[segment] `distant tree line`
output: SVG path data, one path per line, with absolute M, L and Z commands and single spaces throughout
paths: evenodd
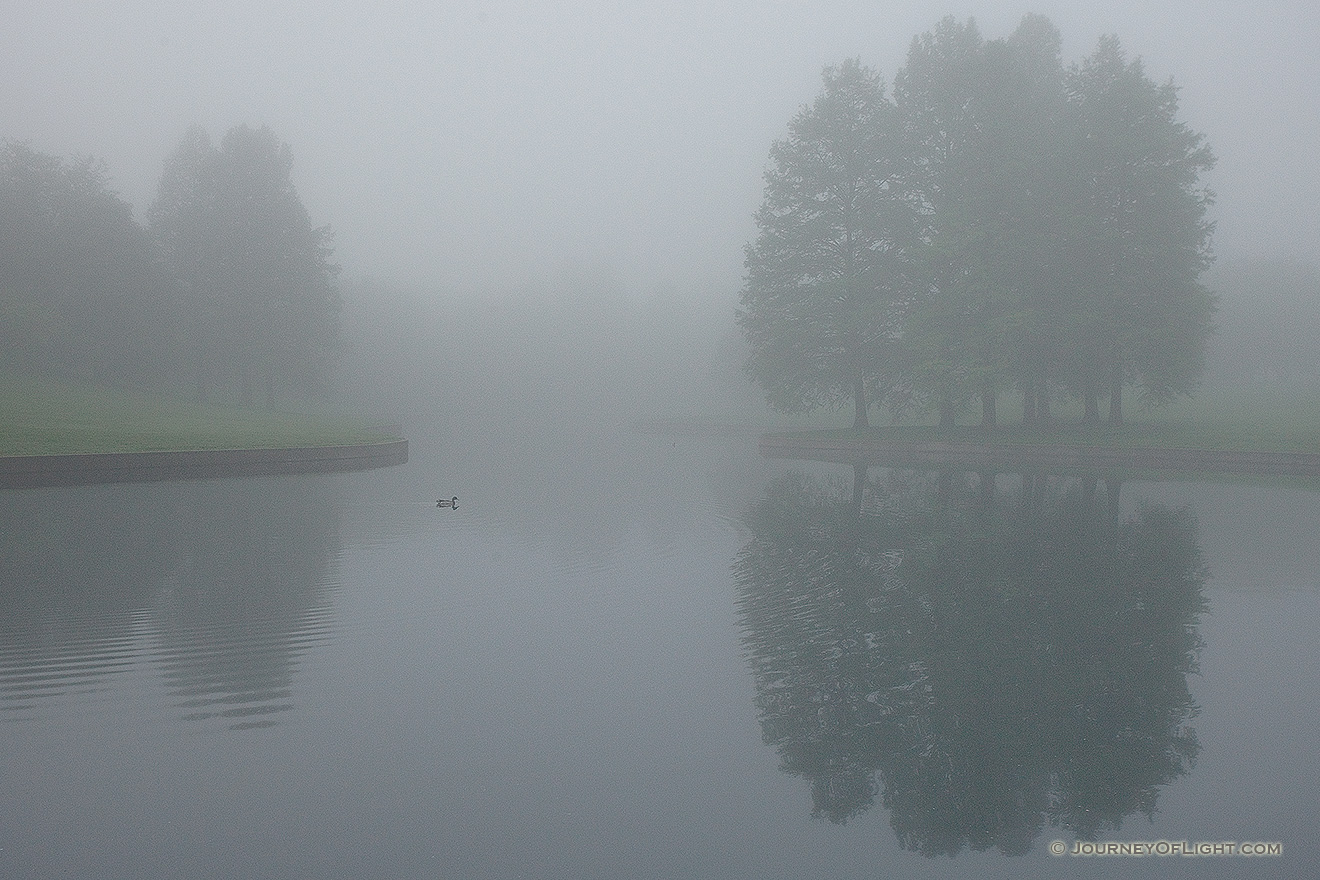
M 1121 424 L 1123 387 L 1134 385 L 1145 401 L 1158 403 L 1194 390 L 1202 371 L 1215 300 L 1199 279 L 1210 260 L 1209 192 L 1200 180 L 1215 160 L 1203 137 L 1178 120 L 1176 88 L 1153 82 L 1110 35 L 1080 65 L 1063 66 L 1059 31 L 1042 15 L 1028 15 L 1008 39 L 985 41 L 973 23 L 947 18 L 913 41 L 889 98 L 879 75 L 853 59 L 825 70 L 823 91 L 789 123 L 788 136 L 773 145 L 756 240 L 747 247 L 747 272 L 738 319 L 751 348 L 748 368 L 781 412 L 853 401 L 858 426 L 867 425 L 870 405 L 930 406 L 945 427 L 979 399 L 982 425 L 995 426 L 998 395 L 1021 392 L 1027 423 L 1046 423 L 1051 402 L 1070 397 L 1084 402 L 1084 422 L 1100 422 L 1102 396 L 1108 396 L 1108 420 Z
M 268 129 L 238 126 L 216 146 L 201 127 L 190 129 L 167 163 L 145 227 L 135 221 L 132 208 L 113 191 L 104 164 L 88 157 L 69 160 L 42 154 L 21 143 L 7 142 L 0 148 L 0 367 L 14 371 L 105 382 L 137 388 L 185 388 L 204 400 L 216 396 L 251 405 L 260 395 L 271 405 L 279 393 L 307 394 L 324 384 L 338 348 L 340 303 L 329 227 L 313 227 L 291 180 L 291 150 Z

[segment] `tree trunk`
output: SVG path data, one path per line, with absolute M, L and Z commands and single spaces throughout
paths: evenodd
M 1042 379 L 1039 383 L 1037 413 L 1038 424 L 1042 427 L 1048 427 L 1050 419 L 1049 406 L 1049 397 L 1046 382 Z
M 1023 391 L 1023 424 L 1029 426 L 1034 425 L 1036 420 L 1036 397 L 1035 393 L 1034 380 L 1028 382 Z
M 854 381 L 855 420 L 854 425 L 855 428 L 864 428 L 869 427 L 867 412 L 867 404 L 865 399 L 864 380 L 859 376 Z

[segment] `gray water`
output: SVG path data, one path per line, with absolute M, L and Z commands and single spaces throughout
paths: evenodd
M 618 430 L 553 440 L 518 437 L 472 449 L 417 437 L 407 466 L 365 473 L 0 492 L 0 876 L 20 878 L 337 877 L 751 878 L 832 877 L 1315 876 L 1320 866 L 1311 836 L 1320 804 L 1319 764 L 1320 494 L 1282 486 L 1126 482 L 1114 508 L 1102 482 L 920 474 L 871 468 L 857 486 L 852 467 L 761 460 L 752 437 L 658 437 Z M 1049 855 L 1049 842 L 1082 840 L 1281 841 L 1283 856 L 1255 858 L 1085 858 Z

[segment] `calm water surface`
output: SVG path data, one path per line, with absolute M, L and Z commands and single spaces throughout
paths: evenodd
M 373 473 L 0 492 L 0 876 L 20 878 L 336 877 L 623 878 L 1234 876 L 1296 877 L 1320 875 L 1314 816 L 1320 814 L 1320 638 L 1320 494 L 1284 486 L 1124 483 L 1116 506 L 1102 481 L 930 474 L 760 460 L 752 438 L 675 438 L 606 431 L 549 443 L 549 450 L 518 436 L 476 450 L 445 438 L 415 440 L 409 465 Z M 1051 840 L 1281 841 L 1282 858 L 1081 858 L 1048 854 Z M 435 498 L 456 495 L 458 510 L 436 509 Z

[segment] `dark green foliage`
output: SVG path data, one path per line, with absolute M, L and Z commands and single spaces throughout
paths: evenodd
M 1145 396 L 1157 402 L 1193 390 L 1201 372 L 1214 301 L 1198 280 L 1210 260 L 1208 244 L 1212 226 L 1204 217 L 1212 196 L 1199 182 L 1200 174 L 1212 167 L 1215 158 L 1201 136 L 1177 121 L 1177 96 L 1174 84 L 1157 85 L 1146 76 L 1139 59 L 1127 62 L 1116 37 L 1103 37 L 1095 53 L 1069 72 L 1069 94 L 1079 145 L 1079 176 L 1084 188 L 1080 224 L 1085 240 L 1078 253 L 1081 307 L 1090 323 L 1077 337 L 1075 350 L 1088 354 L 1073 367 L 1086 383 L 1111 389 L 1111 421 L 1120 421 L 1119 396 L 1124 380 L 1139 379 Z
M 135 222 L 131 208 L 110 189 L 105 166 L 89 157 L 66 161 L 11 142 L 0 148 L 0 369 L 151 389 L 182 384 L 190 374 L 201 397 L 214 386 L 249 404 L 260 385 L 269 404 L 279 389 L 309 392 L 324 384 L 337 352 L 339 306 L 329 228 L 313 228 L 292 184 L 290 150 L 268 130 L 237 127 L 214 149 L 204 131 L 192 128 L 168 163 L 157 200 L 149 210 L 150 233 Z
M 1063 68 L 1058 30 L 1043 16 L 1029 14 L 1007 40 L 985 41 L 973 23 L 944 18 L 932 32 L 914 38 L 885 114 L 901 126 L 901 137 L 839 139 L 823 136 L 818 120 L 843 117 L 830 131 L 863 131 L 883 99 L 876 85 L 871 103 L 838 101 L 842 72 L 827 75 L 825 93 L 791 123 L 789 140 L 776 144 L 755 246 L 749 247 L 741 323 L 752 347 L 749 367 L 778 409 L 805 409 L 846 399 L 850 377 L 864 376 L 867 388 L 913 390 L 936 408 L 945 430 L 972 399 L 980 397 L 983 426 L 996 425 L 996 395 L 1012 387 L 1024 393 L 1026 421 L 1045 424 L 1051 398 L 1065 393 L 1085 400 L 1085 421 L 1099 422 L 1099 394 L 1110 391 L 1110 421 L 1121 422 L 1122 385 L 1137 382 L 1144 402 L 1159 404 L 1194 390 L 1202 372 L 1214 300 L 1198 279 L 1209 263 L 1209 193 L 1199 181 L 1214 159 L 1202 137 L 1177 120 L 1177 89 L 1149 81 L 1139 60 L 1127 62 L 1116 38 L 1107 36 L 1083 65 Z M 817 219 L 835 204 L 835 191 L 810 183 L 848 179 L 850 192 L 882 191 L 886 213 L 857 211 L 843 216 L 899 219 L 877 229 L 866 270 L 850 288 L 877 291 L 849 309 L 822 277 L 853 277 L 835 268 L 851 230 L 836 223 L 825 236 Z M 848 144 L 846 175 L 801 160 L 835 156 Z M 870 161 L 856 152 L 876 149 Z
M 825 71 L 823 92 L 790 122 L 788 138 L 775 143 L 771 155 L 774 165 L 766 174 L 766 199 L 756 218 L 760 235 L 747 251 L 748 275 L 738 319 L 753 346 L 748 369 L 766 389 L 770 404 L 784 413 L 853 399 L 858 424 L 867 424 L 867 395 L 884 394 L 897 383 L 899 366 L 892 353 L 908 288 L 903 251 L 913 232 L 912 212 L 903 183 L 905 169 L 894 106 L 886 99 L 880 77 L 853 60 Z
M 104 165 L 88 157 L 68 161 L 36 152 L 23 144 L 7 143 L 0 150 L 0 357 L 5 368 L 130 385 L 156 385 L 163 381 L 173 367 L 177 349 L 177 315 L 166 276 L 144 231 L 134 222 L 131 207 L 112 192 Z
M 333 280 L 338 268 L 331 262 L 331 234 L 328 227 L 313 227 L 292 183 L 290 150 L 268 128 L 252 129 L 242 126 L 230 130 L 217 150 L 199 127 L 190 130 L 169 160 L 149 216 L 151 228 L 179 285 L 187 317 L 186 330 L 198 395 L 204 398 L 213 387 L 236 392 L 243 403 L 249 403 L 260 384 L 269 403 L 279 387 L 311 390 L 324 380 L 337 348 L 340 301 Z

